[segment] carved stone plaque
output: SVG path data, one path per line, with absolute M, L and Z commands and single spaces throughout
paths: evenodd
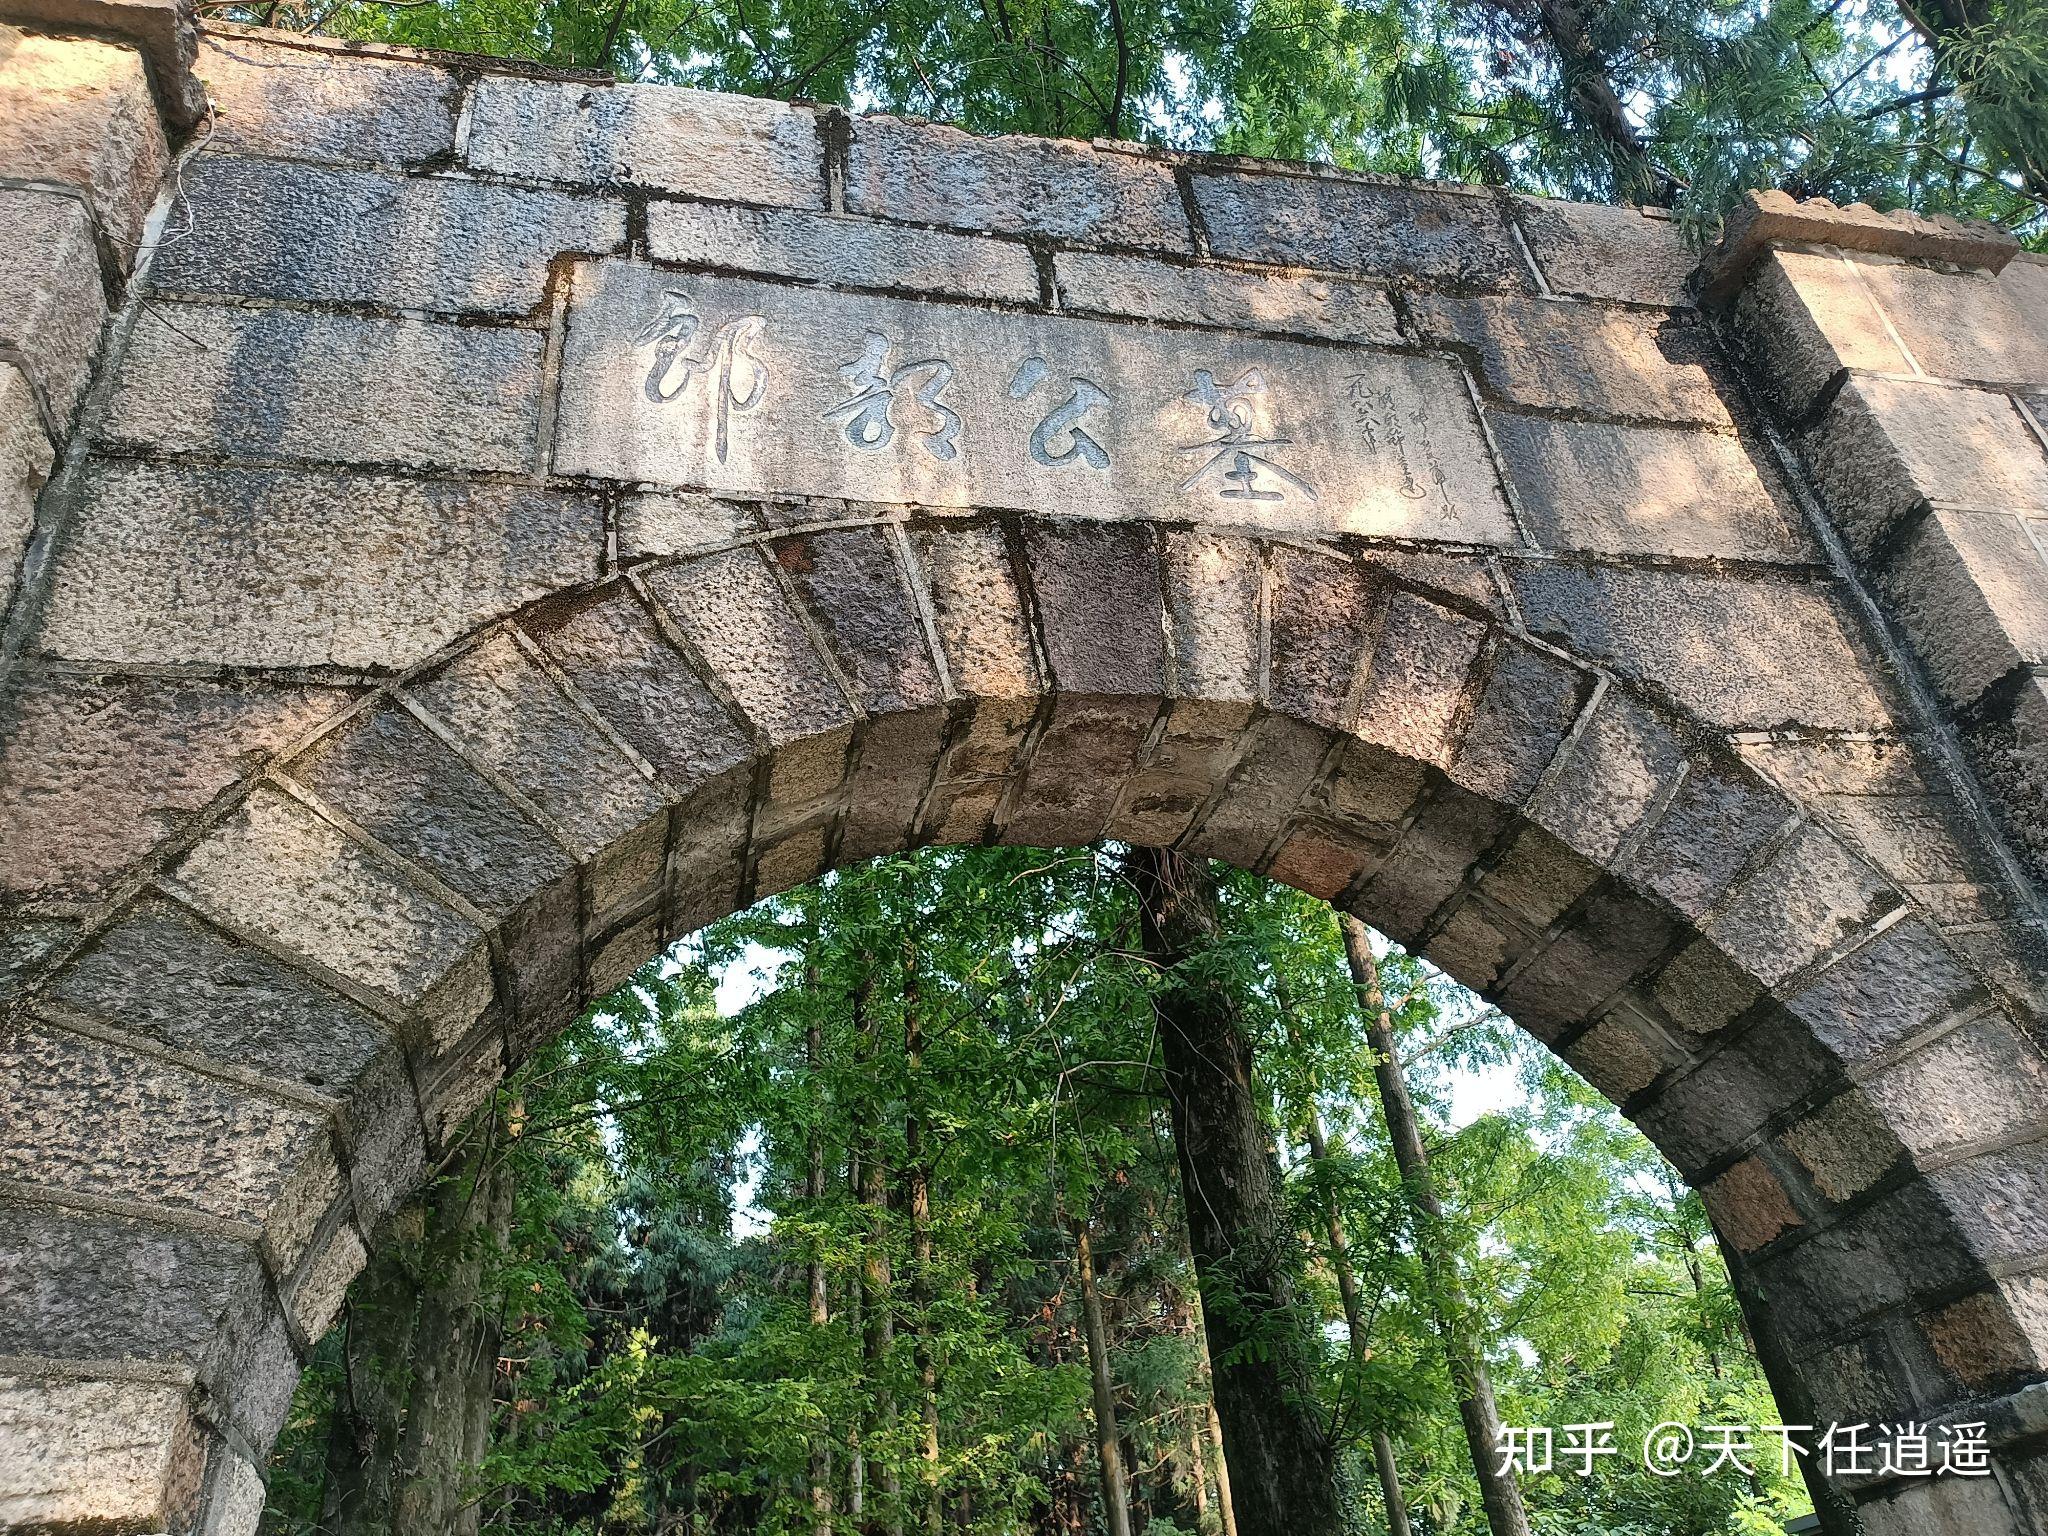
M 1194 520 L 1296 534 L 1390 535 L 1489 544 L 1519 543 L 1460 370 L 1444 359 L 1144 325 L 1032 315 L 663 271 L 623 259 L 584 262 L 575 275 L 563 358 L 554 470 L 748 495 L 811 495 L 916 505 Z

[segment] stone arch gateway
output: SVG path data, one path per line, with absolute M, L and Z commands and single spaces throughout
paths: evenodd
M 219 28 L 202 37 L 144 0 L 9 0 L 0 49 L 0 383 L 0 1530 L 248 1533 L 298 1366 L 436 1142 L 530 1049 L 675 936 L 837 864 L 924 842 L 1169 843 L 1261 871 L 1348 906 L 1500 1004 L 1616 1100 L 1706 1196 L 1788 1415 L 1986 1423 L 1992 1477 L 1848 1478 L 1824 1491 L 1871 1534 L 2048 1532 L 2048 1099 L 2040 879 L 2048 844 L 2041 665 L 2048 660 L 2048 268 L 1989 231 L 1759 197 L 1702 271 L 1668 222 L 1640 213 L 1102 144 L 972 139 L 942 127 Z

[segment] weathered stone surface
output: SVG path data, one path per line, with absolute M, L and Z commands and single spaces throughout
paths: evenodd
M 1800 563 L 1815 561 L 1818 552 L 1797 511 L 1772 479 L 1767 483 L 1743 440 L 1727 433 L 1557 420 L 1494 410 L 1487 417 L 1529 529 L 1538 547 L 1561 552 L 1668 554 Z
M 1521 805 L 1530 797 L 1554 762 L 1566 736 L 1591 695 L 1593 678 L 1576 668 L 1522 645 L 1504 645 L 1493 654 L 1490 668 L 1448 775 L 1461 786 L 1511 805 Z
M 1262 559 L 1257 547 L 1249 542 L 1190 532 L 1168 532 L 1162 540 L 1161 561 L 1175 692 L 1181 697 L 1210 701 L 1249 702 L 1259 698 L 1262 666 L 1261 617 Z
M 1334 278 L 1301 278 L 1087 251 L 1060 251 L 1054 257 L 1055 283 L 1063 311 L 1137 317 L 1169 323 L 1234 328 L 1380 345 L 1399 345 L 1402 333 L 1385 289 Z
M 51 471 L 54 453 L 43 428 L 32 389 L 25 375 L 11 364 L 0 362 L 0 617 L 11 603 L 22 556 L 34 525 L 36 500 Z
M 1191 177 L 1195 200 L 1215 255 L 1233 259 L 1344 272 L 1409 275 L 1483 288 L 1522 290 L 1532 285 L 1498 204 L 1484 194 L 1331 176 L 1305 177 L 1255 173 L 1198 173 Z
M 1788 1007 L 1812 1028 L 1816 1038 L 1850 1062 L 1866 1059 L 1945 1021 L 1975 992 L 1977 983 L 1920 920 L 1909 917 L 1831 965 L 1801 991 L 1788 999 Z
M 236 940 L 172 904 L 150 898 L 105 931 L 86 954 L 62 973 L 52 988 L 54 996 L 110 1025 L 219 1062 L 341 1096 L 352 1089 L 383 1053 L 390 1039 L 384 1028 L 361 1008 L 260 948 Z
M 1654 210 L 1561 202 L 1549 199 L 1519 196 L 1512 199 L 1513 215 L 1550 290 L 1575 297 L 1669 306 L 1688 305 L 1687 282 L 1699 260 L 1674 221 Z
M 798 278 L 841 286 L 913 291 L 1029 304 L 1039 300 L 1040 285 L 1036 264 L 1027 248 L 1019 243 L 892 226 L 857 217 L 776 209 L 665 201 L 652 203 L 648 211 L 648 254 L 657 260 Z
M 1486 624 L 1405 592 L 1395 592 L 1387 602 L 1384 621 L 1359 692 L 1359 710 L 1352 730 L 1359 738 L 1440 768 L 1448 764 L 1455 749 L 1455 733 L 1466 712 L 1466 692 L 1488 630 Z
M 2048 786 L 2048 679 L 2030 676 L 1982 717 L 1972 723 L 1964 739 L 1977 774 L 1989 791 L 2002 821 L 2038 879 L 2048 874 L 2048 808 L 2044 808 L 2044 786 Z
M 1761 387 L 1790 415 L 1802 418 L 1843 369 L 1909 373 L 1911 366 L 1866 285 L 1859 281 L 1854 266 L 1837 254 L 1778 249 L 1765 254 L 1749 274 L 1734 307 L 1733 321 L 1746 349 L 1757 363 Z
M 1914 523 L 1877 580 L 1891 610 L 1905 628 L 1938 690 L 1951 705 L 1969 705 L 1990 685 L 2024 665 L 2048 661 L 2048 564 L 2038 540 L 2048 536 L 2048 517 L 2026 518 L 1995 512 L 1950 512 L 1936 509 Z
M 847 167 L 846 200 L 849 210 L 913 222 L 1001 233 L 1038 234 L 1117 247 L 1181 252 L 1190 248 L 1187 223 L 1170 165 L 1163 160 L 1066 141 L 1013 137 L 977 138 L 949 126 L 880 117 L 854 119 Z
M 1898 893 L 1824 829 L 1808 823 L 1743 881 L 1720 906 L 1702 931 L 1751 976 L 1767 986 L 1775 985 L 1860 933 L 1901 904 Z
M 851 681 L 861 706 L 878 716 L 942 703 L 944 693 L 921 618 L 908 587 L 892 529 L 868 528 L 823 531 L 780 541 L 773 548 L 773 559 L 807 601 L 842 674 Z
M 788 595 L 759 551 L 745 549 L 663 569 L 649 577 L 649 587 L 762 737 L 777 746 L 846 724 L 850 718 L 849 702 L 824 662 Z
M 409 166 L 447 155 L 452 149 L 459 84 L 452 71 L 416 62 L 325 47 L 284 44 L 235 33 L 206 35 L 197 65 L 216 102 L 212 147 L 292 158 Z
M 535 312 L 540 307 L 551 261 L 566 253 L 603 254 L 625 242 L 624 205 L 581 195 L 437 177 L 422 178 L 212 154 L 199 157 L 184 173 L 191 231 L 161 248 L 150 269 L 150 286 L 157 292 L 363 303 L 410 309 L 513 316 Z
M 1788 825 L 1793 809 L 1762 780 L 1724 763 L 1692 761 L 1652 826 L 1636 841 L 1629 860 L 1630 873 L 1688 915 L 1702 916 L 1747 862 Z
M 262 1222 L 326 1131 L 319 1117 L 308 1109 L 262 1098 L 245 1088 L 78 1035 L 31 1026 L 0 1049 L 0 1177 L 57 1191 L 170 1208 L 229 1221 Z
M 290 775 L 391 850 L 421 866 L 488 917 L 501 920 L 544 885 L 571 872 L 569 856 L 405 709 L 388 704 L 365 712 L 330 733 L 289 765 Z
M 935 624 L 953 689 L 966 696 L 999 699 L 1028 697 L 1037 690 L 1039 676 L 1031 633 L 1012 558 L 999 524 L 978 525 L 921 532 L 912 539 L 916 560 L 930 597 Z
M 488 76 L 472 92 L 466 158 L 477 169 L 518 177 L 585 184 L 617 184 L 774 206 L 821 209 L 824 205 L 823 149 L 813 112 L 772 100 L 644 85 L 618 86 Z
M 1993 1012 L 1970 1022 L 1915 1051 L 1865 1084 L 1872 1104 L 1883 1114 L 1889 1131 L 1918 1156 L 2015 1134 L 2034 1124 L 2044 1091 L 2048 1091 L 2048 1068 L 2039 1051 L 2006 1020 Z
M 491 982 L 480 936 L 472 925 L 447 906 L 404 883 L 396 873 L 295 800 L 264 787 L 178 866 L 175 880 L 207 910 L 240 931 L 257 933 L 324 968 L 432 1020 L 437 1040 L 460 1035 L 491 1000 Z
M 1707 364 L 1714 343 L 1702 326 L 1604 306 L 1514 297 L 1443 298 L 1417 295 L 1406 303 L 1413 323 L 1426 340 L 1474 354 L 1482 390 L 1510 403 L 1540 408 L 1584 412 L 1617 419 L 1647 419 L 1685 425 L 1727 426 L 1731 419 Z
M 1763 988 L 1709 941 L 1700 938 L 1685 946 L 1663 966 L 1649 984 L 1649 996 L 1671 1022 L 1692 1035 L 1704 1037 L 1716 1033 L 1737 1021 L 1763 996 Z
M 1057 529 L 1034 525 L 1026 533 L 1030 571 L 1054 686 L 1068 693 L 1152 696 L 1165 692 L 1165 638 L 1160 616 L 1158 551 L 1150 529 L 1077 526 Z
M 1860 279 L 1868 286 L 1918 368 L 1938 378 L 1998 385 L 2048 387 L 2048 326 L 2029 305 L 2021 284 L 1987 272 L 1945 271 L 1880 255 L 1852 257 Z
M 556 471 L 758 494 L 762 489 L 920 506 L 1068 511 L 1080 503 L 1095 517 L 1189 516 L 1274 530 L 1446 537 L 1477 543 L 1517 543 L 1459 370 L 1444 361 L 1232 337 L 1224 340 L 1100 322 L 996 313 L 715 278 L 687 279 L 625 261 L 580 266 L 572 304 L 554 463 Z M 684 345 L 653 340 L 667 330 L 696 339 Z
M 1752 1253 L 1786 1233 L 1796 1230 L 1804 1224 L 1771 1170 L 1759 1158 L 1751 1157 L 1739 1162 L 1702 1192 L 1719 1233 L 1741 1253 Z
M 0 1524 L 19 1529 L 60 1528 L 80 1522 L 133 1530 L 167 1530 L 190 1516 L 198 1495 L 204 1460 L 188 1409 L 185 1385 L 0 1375 L 0 1441 L 7 1448 L 0 1464 Z
M 665 802 L 647 775 L 570 702 L 534 660 L 508 637 L 499 636 L 468 652 L 410 691 L 457 736 L 467 757 L 502 776 L 536 805 L 584 857 L 601 859 L 594 881 L 594 904 L 603 913 L 651 893 L 659 882 L 665 839 Z
M 95 360 L 107 310 L 90 216 L 79 200 L 53 192 L 30 189 L 0 189 L 0 226 L 11 233 L 0 253 L 0 352 L 13 358 L 40 390 L 54 430 L 68 430 Z
M 10 1203 L 0 1207 L 0 1281 L 15 1304 L 0 1314 L 0 1354 L 76 1361 L 126 1361 L 158 1367 L 180 1367 L 196 1376 L 209 1376 L 229 1363 L 219 1327 L 223 1313 L 260 1316 L 267 1304 L 264 1276 L 254 1250 L 247 1243 L 217 1235 L 43 1206 Z
M 1386 597 L 1384 584 L 1350 562 L 1319 553 L 1283 547 L 1273 550 L 1269 696 L 1274 707 L 1340 730 L 1348 730 L 1355 713 L 1354 696 L 1359 670 L 1377 631 Z
M 2019 242 L 2009 233 L 1987 222 L 1901 210 L 1883 213 L 1863 203 L 1839 206 L 1824 198 L 1796 199 L 1783 190 L 1747 191 L 1726 218 L 1721 241 L 1702 263 L 1706 297 L 1717 301 L 1733 283 L 1738 282 L 1759 253 L 1775 243 L 1807 243 L 1947 263 L 1997 272 L 2019 252 Z
M 1856 378 L 1843 387 L 1824 422 L 1808 437 L 1807 452 L 1814 478 L 1837 525 L 1858 555 L 1869 555 L 1906 515 L 1926 502 L 1990 510 L 2048 512 L 2048 451 L 2032 434 L 2010 398 L 1983 391 L 1885 379 Z
M 0 895 L 87 899 L 102 891 L 109 880 L 179 831 L 218 794 L 236 782 L 252 763 L 282 747 L 348 701 L 347 691 L 136 678 L 101 679 L 45 676 L 20 678 L 0 693 L 0 810 L 13 835 L 0 841 Z
M 614 591 L 599 599 L 542 611 L 526 620 L 526 627 L 599 717 L 680 790 L 691 789 L 748 760 L 752 750 L 742 727 L 736 724 L 688 662 L 658 634 L 651 617 L 630 594 Z
M 414 663 L 487 619 L 597 574 L 603 551 L 603 514 L 596 498 L 527 488 L 271 469 L 205 469 L 102 461 L 90 470 L 68 548 L 58 556 L 36 644 L 47 653 L 73 658 L 286 667 L 324 664 L 395 669 Z
M 15 916 L 0 921 L 0 1005 L 5 1005 L 27 988 L 31 978 L 39 972 L 50 956 L 76 932 L 77 923 L 70 919 Z
M 688 492 L 630 495 L 623 500 L 618 515 L 617 554 L 621 562 L 651 556 L 694 554 L 736 542 L 757 531 L 757 519 L 745 505 Z
M 1904 1151 L 1897 1138 L 1887 1127 L 1880 1113 L 1860 1091 L 1850 1090 L 1832 1099 L 1781 1134 L 1782 1145 L 1796 1157 L 1817 1190 L 1830 1201 L 1847 1202 L 1869 1190 L 1894 1167 Z
M 1861 649 L 1838 602 L 1828 588 L 1804 582 L 1769 582 L 1617 568 L 1530 564 L 1513 571 L 1515 589 L 1530 627 L 1611 664 L 1624 678 L 1672 697 L 1702 719 L 1731 729 L 1795 724 L 1846 729 L 1871 728 L 1888 723 L 1889 713 L 1860 659 Z
M 131 266 L 145 216 L 168 164 L 169 155 L 140 55 L 129 47 L 81 38 L 25 35 L 6 27 L 0 67 L 0 118 L 9 128 L 0 148 L 0 176 L 70 186 L 82 193 L 122 256 L 122 270 Z
M 112 443 L 265 459 L 288 458 L 449 469 L 524 471 L 532 464 L 538 427 L 542 337 L 535 331 L 179 303 L 151 310 L 132 334 L 121 384 L 112 399 L 101 439 Z

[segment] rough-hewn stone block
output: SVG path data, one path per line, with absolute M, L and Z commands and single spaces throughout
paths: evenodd
M 44 676 L 21 678 L 0 694 L 0 722 L 9 743 L 0 760 L 0 810 L 14 833 L 0 843 L 0 893 L 49 899 L 91 899 L 116 875 L 176 832 L 260 757 L 279 749 L 349 700 L 347 691 L 135 678 L 108 680 Z
M 1396 315 L 1384 289 L 1334 278 L 1304 278 L 1085 251 L 1060 251 L 1053 260 L 1060 307 L 1067 311 L 1138 317 L 1169 323 L 1246 329 L 1382 345 L 1398 345 L 1402 339 Z
M 169 161 L 168 151 L 141 57 L 132 48 L 88 39 L 24 35 L 7 28 L 5 57 L 0 57 L 0 118 L 9 128 L 0 145 L 0 176 L 72 186 L 86 197 L 121 258 L 123 272 L 132 264 L 143 222 Z
M 12 599 L 22 556 L 33 530 L 37 497 L 51 472 L 54 450 L 45 433 L 31 386 L 25 375 L 11 364 L 0 361 L 0 616 L 4 614 Z
M 1746 441 L 1729 433 L 1556 420 L 1494 410 L 1487 417 L 1530 532 L 1538 547 L 1561 552 L 1680 555 L 1802 563 L 1816 559 L 1817 549 L 1790 499 L 1762 475 Z
M 431 468 L 526 471 L 533 462 L 540 412 L 542 336 L 536 331 L 180 303 L 152 309 L 131 335 L 121 379 L 101 434 L 106 441 L 164 449 Z
M 9 239 L 0 249 L 0 353 L 9 354 L 41 390 L 54 430 L 67 431 L 92 370 L 107 310 L 89 213 L 78 200 L 56 193 L 29 189 L 0 189 L 0 227 L 9 230 Z
M 291 797 L 260 787 L 242 808 L 193 850 L 174 872 L 178 885 L 232 927 L 262 935 L 334 973 L 431 1019 L 437 1041 L 449 1042 L 464 1032 L 492 999 L 491 979 L 480 933 L 453 909 L 403 882 L 396 872 Z
M 1152 696 L 1165 692 L 1165 637 L 1160 615 L 1160 573 L 1156 542 L 1150 529 L 1033 524 L 1026 526 L 1026 548 L 1054 686 L 1066 692 Z
M 648 208 L 648 252 L 654 259 L 825 282 L 837 286 L 862 287 L 1032 303 L 1040 297 L 1037 263 L 1023 244 L 928 230 L 902 228 L 851 216 L 710 204 L 660 201 Z
M 1935 509 L 1912 526 L 1877 580 L 1893 616 L 1904 626 L 1938 690 L 1952 706 L 1972 703 L 1987 687 L 2025 664 L 2048 662 L 2048 562 L 2037 539 L 2048 536 L 2048 517 L 2030 519 L 1997 512 L 1950 512 Z
M 102 461 L 88 471 L 69 549 L 58 557 L 36 644 L 46 652 L 75 658 L 285 667 L 317 665 L 402 669 L 491 618 L 598 573 L 603 551 L 603 511 L 596 498 L 531 488 L 280 470 L 208 469 Z
M 1532 285 L 1498 204 L 1488 195 L 1330 176 L 1305 177 L 1258 173 L 1197 173 L 1192 178 L 1195 201 L 1215 255 L 1233 259 L 1344 272 L 1406 275 L 1489 288 L 1523 290 Z
M 1970 723 L 1964 739 L 1976 772 L 1988 790 L 2005 826 L 2038 878 L 2048 877 L 2048 679 L 2028 676 L 2006 697 L 1994 698 L 1992 706 Z
M 1707 365 L 1714 344 L 1704 327 L 1605 306 L 1514 297 L 1445 298 L 1421 295 L 1407 301 L 1414 325 L 1427 340 L 1473 353 L 1482 390 L 1511 403 L 1546 409 L 1579 411 L 1618 419 L 1649 419 L 1687 425 L 1727 426 L 1731 419 Z
M 1926 502 L 1991 510 L 2048 512 L 2048 454 L 2008 397 L 1983 391 L 1885 379 L 1856 378 L 1842 389 L 1824 422 L 1807 438 L 1807 455 L 1815 481 L 1837 525 L 1858 555 L 1868 555 L 1906 515 Z
M 1000 525 L 984 524 L 919 532 L 911 542 L 929 593 L 936 627 L 954 689 L 966 696 L 999 699 L 1030 697 L 1039 686 L 1032 636 L 1011 555 Z
M 2044 1094 L 2048 1094 L 2048 1062 L 2005 1018 L 1991 1012 L 1914 1051 L 1864 1085 L 1872 1104 L 1883 1113 L 1889 1131 L 1917 1156 L 2012 1135 L 2036 1124 Z
M 688 492 L 656 493 L 629 495 L 621 503 L 617 520 L 617 556 L 621 562 L 652 556 L 695 554 L 732 543 L 758 531 L 758 518 L 745 504 Z
M 773 557 L 808 602 L 843 674 L 852 682 L 862 705 L 874 715 L 926 707 L 943 701 L 941 682 L 914 598 L 908 590 L 892 530 L 882 527 L 823 531 L 777 542 Z
M 1261 619 L 1262 555 L 1250 541 L 1215 537 L 1196 532 L 1168 532 L 1162 540 L 1161 560 L 1175 691 L 1179 697 L 1213 701 L 1250 701 L 1259 698 L 1262 666 Z
M 649 589 L 674 619 L 758 732 L 778 746 L 845 725 L 851 718 L 849 704 L 785 592 L 759 551 L 743 549 L 664 569 L 649 577 Z
M 1847 1202 L 1866 1192 L 1894 1168 L 1903 1154 L 1902 1146 L 1877 1109 L 1861 1091 L 1852 1089 L 1838 1095 L 1781 1133 L 1779 1141 L 1797 1161 L 1820 1194 L 1832 1202 Z
M 264 1224 L 301 1163 L 328 1137 L 320 1116 L 304 1107 L 267 1099 L 228 1082 L 75 1034 L 31 1026 L 0 1051 L 0 1177 L 91 1197 L 169 1208 L 229 1221 Z
M 1513 214 L 1551 291 L 1576 297 L 1678 307 L 1688 304 L 1688 280 L 1699 260 L 1675 221 L 1653 210 L 1566 202 L 1517 195 L 1512 201 Z
M 191 1518 L 199 1492 L 205 1453 L 191 1420 L 185 1385 L 8 1375 L 0 1377 L 0 1523 L 20 1530 L 73 1528 L 148 1531 L 172 1530 Z
M 1786 1003 L 1822 1043 L 1851 1063 L 1874 1056 L 1948 1019 L 1977 989 L 1977 982 L 1920 919 L 1908 917 L 1830 966 Z
M 1387 747 L 1407 757 L 1439 767 L 1447 765 L 1455 750 L 1455 734 L 1467 711 L 1466 693 L 1489 628 L 1484 622 L 1433 604 L 1409 592 L 1396 591 L 1389 596 L 1381 630 L 1359 692 L 1359 711 L 1351 729 L 1362 740 Z
M 209 35 L 202 40 L 198 69 L 216 100 L 213 147 L 301 159 L 409 165 L 444 157 L 452 151 L 459 83 L 451 70 L 385 56 L 268 42 L 237 33 Z
M 410 691 L 461 740 L 465 755 L 501 776 L 532 801 L 585 858 L 599 861 L 591 876 L 593 908 L 601 916 L 651 895 L 658 885 L 665 842 L 665 801 L 643 771 L 595 727 L 512 640 L 501 635 L 466 653 Z
M 1307 722 L 1270 716 L 1254 725 L 1246 736 L 1243 751 L 1220 798 L 1196 832 L 1194 842 L 1203 853 L 1253 869 L 1259 868 L 1265 853 L 1316 780 L 1331 745 L 1328 734 Z
M 1918 368 L 1935 377 L 1997 385 L 2048 387 L 2048 322 L 2028 306 L 2022 283 L 1984 272 L 1945 270 L 1870 254 L 1852 258 L 1863 282 L 1869 287 Z
M 1740 1253 L 1752 1253 L 1785 1234 L 1805 1225 L 1777 1178 L 1762 1160 L 1754 1156 L 1744 1159 L 1706 1187 L 1703 1196 L 1719 1233 Z
M 752 750 L 747 738 L 688 662 L 658 634 L 651 617 L 630 594 L 615 590 L 603 596 L 530 615 L 525 626 L 603 720 L 679 790 L 690 790 L 748 760 Z
M 624 205 L 587 196 L 438 177 L 400 177 L 364 170 L 318 168 L 295 162 L 204 154 L 184 174 L 191 230 L 160 248 L 148 276 L 154 291 L 358 303 L 447 312 L 522 316 L 540 307 L 551 261 L 566 253 L 602 254 L 617 249 L 625 239 Z
M 1359 669 L 1375 637 L 1386 598 L 1385 584 L 1348 561 L 1321 553 L 1282 547 L 1271 552 L 1273 590 L 1270 650 L 1272 706 L 1340 730 L 1349 730 L 1354 714 L 1354 695 Z
M 1758 867 L 1720 905 L 1703 932 L 1750 975 L 1771 987 L 1846 941 L 1901 904 L 1898 894 L 1824 828 L 1808 823 Z
M 57 978 L 52 993 L 63 1001 L 123 1030 L 157 1039 L 172 1048 L 339 1096 L 350 1091 L 383 1053 L 390 1038 L 383 1027 L 359 1007 L 263 950 L 232 938 L 170 903 L 152 899 L 139 905 L 100 935 L 90 950 Z
M 849 210 L 919 223 L 1011 234 L 1037 233 L 1077 242 L 1180 252 L 1190 248 L 1187 222 L 1169 163 L 1140 155 L 1099 149 L 1080 142 L 1017 137 L 979 138 L 947 126 L 880 117 L 854 119 L 846 177 L 846 202 Z
M 824 207 L 824 156 L 814 112 L 772 100 L 644 85 L 616 86 L 487 76 L 472 92 L 466 159 L 478 169 L 516 177 L 586 184 L 616 184 L 751 203 L 814 209 Z
M 1803 416 L 1844 368 L 1890 373 L 1910 371 L 1910 364 L 1869 291 L 1846 260 L 1835 254 L 1783 250 L 1767 252 L 1750 272 L 1733 311 L 1734 324 L 1757 368 L 1759 383 L 1784 411 L 1795 417 Z
M 1758 777 L 1724 763 L 1693 761 L 1654 825 L 1637 840 L 1627 866 L 1632 876 L 1690 916 L 1702 916 L 1747 862 L 1787 825 L 1793 808 Z
M 1675 697 L 1704 720 L 1733 729 L 1794 724 L 1845 729 L 1871 729 L 1888 723 L 1889 714 L 1861 659 L 1863 652 L 1837 599 L 1825 586 L 1803 582 L 1771 582 L 1623 568 L 1519 565 L 1511 575 L 1530 628 L 1561 639 L 1582 653 L 1606 661 L 1628 680 Z

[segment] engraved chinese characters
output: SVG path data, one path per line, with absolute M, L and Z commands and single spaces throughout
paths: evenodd
M 1518 543 L 1460 367 L 1452 360 L 1208 331 L 1035 315 L 659 271 L 621 258 L 579 264 L 563 344 L 555 471 L 748 495 L 813 495 L 940 508 L 1012 509 L 1103 518 L 1170 517 L 1287 533 L 1396 535 L 1483 544 Z

